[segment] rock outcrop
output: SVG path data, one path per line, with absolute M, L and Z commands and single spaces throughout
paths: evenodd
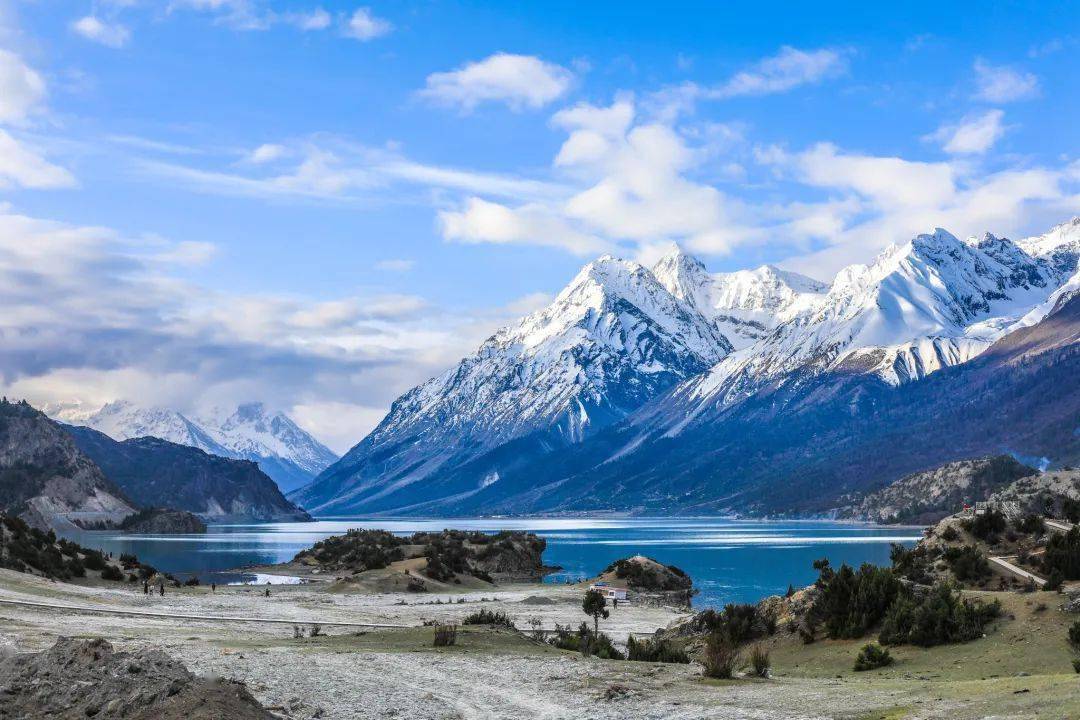
M 692 579 L 682 570 L 672 565 L 665 565 L 647 556 L 637 555 L 629 558 L 617 560 L 607 567 L 597 578 L 597 582 L 605 582 L 613 586 L 628 589 L 628 598 L 637 603 L 660 606 L 665 605 L 680 607 L 689 607 L 693 596 L 696 592 L 693 587 Z
M 254 699 L 241 682 L 196 677 L 182 664 L 155 647 L 131 652 L 118 652 L 104 639 L 82 640 L 61 637 L 51 649 L 39 653 L 15 655 L 0 662 L 0 717 L 28 720 L 82 720 L 95 717 L 115 720 L 269 720 L 275 717 Z
M 164 508 L 148 508 L 128 517 L 118 527 L 123 531 L 129 533 L 160 534 L 179 534 L 206 533 L 207 525 L 195 515 L 189 512 Z

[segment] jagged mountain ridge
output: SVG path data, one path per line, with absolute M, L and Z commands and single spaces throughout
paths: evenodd
M 261 403 L 244 403 L 231 412 L 216 409 L 202 416 L 191 418 L 172 409 L 157 407 L 141 407 L 127 401 L 114 401 L 95 411 L 86 411 L 76 407 L 57 407 L 50 414 L 68 424 L 86 425 L 120 441 L 140 437 L 153 437 L 196 448 L 216 456 L 253 461 L 286 492 L 307 483 L 337 459 L 337 455 L 301 428 L 284 413 L 270 411 Z
M 667 290 L 650 270 L 636 263 L 606 256 L 586 265 L 549 306 L 494 334 L 475 353 L 450 370 L 398 398 L 378 428 L 311 484 L 290 496 L 307 508 L 322 512 L 406 503 L 417 482 L 436 488 L 439 478 L 513 443 L 529 456 L 580 441 L 623 417 L 674 384 L 700 373 L 733 350 L 731 344 L 707 317 Z M 448 497 L 473 492 L 499 479 L 500 462 L 476 465 L 477 476 L 436 490 Z
M 1011 330 L 1036 324 L 1068 294 L 1071 245 L 1078 223 L 1072 221 L 1039 238 L 1016 243 L 990 235 L 961 241 L 942 229 L 887 249 L 872 264 L 851 266 L 840 273 L 828 289 L 808 278 L 766 267 L 747 273 L 710 276 L 699 262 L 675 249 L 650 271 L 627 262 L 613 278 L 636 277 L 649 288 L 658 283 L 670 300 L 649 306 L 653 312 L 674 306 L 681 318 L 689 314 L 717 334 L 729 316 L 759 312 L 760 339 L 740 336 L 741 350 L 720 352 L 722 359 L 706 372 L 699 371 L 661 391 L 635 395 L 636 408 L 607 416 L 576 435 L 565 431 L 575 425 L 528 425 L 529 418 L 551 418 L 535 411 L 552 389 L 533 380 L 544 375 L 522 363 L 501 364 L 518 338 L 534 338 L 541 357 L 558 357 L 567 323 L 549 334 L 537 317 L 561 317 L 558 301 L 577 294 L 579 281 L 591 276 L 599 295 L 631 304 L 625 284 L 594 275 L 595 262 L 584 270 L 551 307 L 500 333 L 458 367 L 401 397 L 378 429 L 294 498 L 316 511 L 411 512 L 489 511 L 544 506 L 538 464 L 560 465 L 564 447 L 570 447 L 567 476 L 554 479 L 564 487 L 591 462 L 597 466 L 630 458 L 642 465 L 631 473 L 648 476 L 663 491 L 665 466 L 649 467 L 657 458 L 638 452 L 641 447 L 677 447 L 682 433 L 690 433 L 703 456 L 710 456 L 709 442 L 739 452 L 722 433 L 743 438 L 739 418 L 753 421 L 813 410 L 842 396 L 852 407 L 887 390 L 971 360 Z M 601 368 L 604 397 L 616 397 L 630 377 Z M 498 426 L 511 429 L 492 440 L 483 427 L 483 413 L 497 407 Z M 669 346 L 700 362 L 700 344 L 682 341 Z M 571 391 L 550 409 L 581 410 L 566 400 L 581 397 Z M 610 344 L 613 367 L 618 367 L 626 348 Z M 708 335 L 683 332 L 672 337 L 695 340 Z M 533 495 L 517 483 L 532 475 Z M 619 338 L 625 323 L 608 323 Z M 505 505 L 505 498 L 525 498 L 521 504 Z M 587 497 L 575 495 L 573 502 L 590 503 Z M 564 497 L 559 509 L 574 509 Z M 750 327 L 742 315 L 739 329 Z M 604 498 L 607 489 L 593 487 Z

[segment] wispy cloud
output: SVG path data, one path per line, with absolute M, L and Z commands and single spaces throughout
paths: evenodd
M 742 96 L 756 96 L 787 92 L 801 86 L 815 84 L 841 75 L 847 71 L 847 52 L 833 48 L 806 50 L 785 46 L 774 56 L 763 59 L 750 68 L 738 73 L 721 85 L 709 88 L 704 92 L 707 97 L 718 99 Z
M 41 108 L 46 95 L 46 85 L 41 75 L 22 61 L 17 54 L 0 48 L 0 123 L 7 123 L 23 121 L 33 112 Z
M 574 75 L 565 68 L 533 56 L 504 53 L 496 53 L 480 61 L 468 63 L 453 71 L 433 73 L 427 77 L 425 88 L 419 92 L 420 96 L 438 104 L 458 107 L 468 112 L 484 102 L 504 103 L 514 110 L 538 109 L 565 95 L 571 87 Z
M 128 28 L 116 22 L 107 21 L 93 15 L 89 15 L 78 19 L 72 23 L 72 30 L 77 34 L 88 40 L 114 49 L 123 47 L 128 41 L 131 35 Z
M 923 139 L 940 143 L 944 151 L 950 154 L 964 155 L 985 153 L 991 149 L 995 143 L 1004 136 L 1006 129 L 1003 123 L 1004 112 L 997 109 L 976 115 L 970 115 L 962 119 L 959 123 L 943 125 Z
M 1039 80 L 1034 74 L 1003 65 L 995 66 L 980 58 L 976 60 L 974 65 L 976 89 L 974 95 L 976 99 L 996 103 L 1010 102 L 1029 99 L 1039 95 Z
M 362 41 L 368 41 L 385 35 L 391 32 L 393 25 L 389 22 L 374 15 L 370 8 L 363 7 L 355 10 L 348 18 L 344 25 L 343 32 L 348 37 Z

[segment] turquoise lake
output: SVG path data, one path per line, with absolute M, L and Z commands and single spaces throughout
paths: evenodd
M 922 535 L 917 527 L 889 527 L 821 521 L 749 521 L 714 518 L 545 518 L 403 519 L 325 518 L 315 522 L 244 525 L 211 525 L 205 535 L 127 535 L 110 532 L 83 532 L 70 536 L 82 544 L 110 551 L 135 553 L 142 561 L 180 576 L 195 574 L 205 581 L 227 582 L 254 578 L 234 570 L 243 566 L 286 561 L 319 540 L 355 528 L 383 529 L 400 534 L 447 528 L 493 532 L 503 529 L 533 531 L 547 540 L 544 563 L 563 567 L 545 580 L 555 582 L 594 576 L 615 559 L 641 553 L 689 572 L 700 592 L 693 602 L 696 607 L 717 607 L 729 602 L 749 602 L 786 590 L 790 582 L 797 587 L 814 581 L 816 574 L 810 565 L 815 559 L 826 557 L 834 564 L 889 564 L 890 543 L 914 544 Z

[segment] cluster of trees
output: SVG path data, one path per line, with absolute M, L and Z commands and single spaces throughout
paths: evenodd
M 366 570 L 386 568 L 391 563 L 405 558 L 401 547 L 408 541 L 384 530 L 351 529 L 346 534 L 327 538 L 318 542 L 311 548 L 297 555 L 297 561 L 309 555 L 322 564 L 347 567 L 358 572 Z
M 844 564 L 834 572 L 826 559 L 815 562 L 820 577 L 816 583 L 821 596 L 804 619 L 799 631 L 805 642 L 813 642 L 822 629 L 828 638 L 841 639 L 861 638 L 880 626 L 879 641 L 887 645 L 911 644 L 925 647 L 965 641 L 980 637 L 986 625 L 1000 614 L 1000 604 L 996 601 L 989 603 L 963 597 L 957 587 L 949 582 L 938 582 L 928 589 L 903 583 L 896 569 L 864 565 L 857 571 Z M 893 552 L 901 567 L 914 561 L 908 550 Z
M 85 577 L 88 570 L 102 572 L 102 579 L 118 581 L 124 579 L 124 574 L 116 567 L 108 563 L 106 557 L 98 550 L 84 548 L 76 543 L 57 537 L 53 531 L 44 532 L 30 526 L 20 518 L 5 513 L 0 515 L 0 566 L 21 572 L 35 571 L 49 578 L 65 581 Z
M 625 559 L 615 561 L 605 569 L 604 573 L 614 572 L 616 577 L 625 581 L 630 588 L 655 591 L 677 591 L 689 589 L 692 585 L 690 577 L 681 569 L 673 565 L 664 566 L 670 573 L 652 572 L 644 564 Z
M 1056 580 L 1059 587 L 1062 580 L 1075 580 L 1080 579 L 1080 528 L 1074 527 L 1066 533 L 1055 533 L 1049 536 L 1041 562 L 1041 568 Z

